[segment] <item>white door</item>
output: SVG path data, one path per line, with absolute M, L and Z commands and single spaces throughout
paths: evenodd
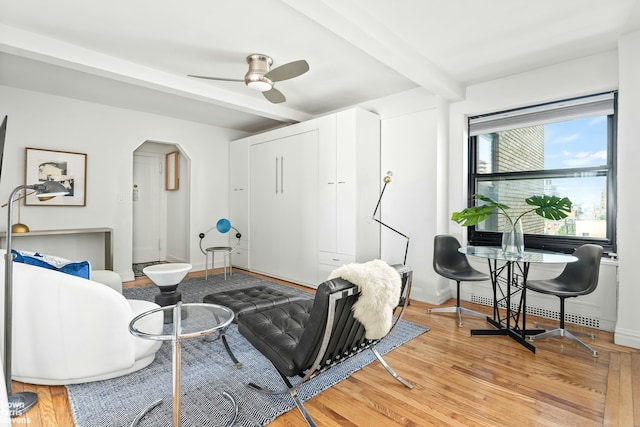
M 278 186 L 279 180 L 278 174 L 281 155 L 277 141 L 250 146 L 250 213 L 249 217 L 250 225 L 251 270 L 259 272 L 276 275 L 280 275 L 279 236 L 281 232 L 279 228 L 279 200 L 280 190 Z
M 161 202 L 160 197 L 162 185 L 161 162 L 160 156 L 146 153 L 144 154 L 134 154 L 133 161 L 133 263 L 140 263 L 154 261 L 160 261 L 160 224 Z
M 318 131 L 314 131 L 283 138 L 282 143 L 282 154 L 280 177 L 280 253 L 283 277 L 288 278 L 307 285 L 316 285 L 318 264 Z
M 250 147 L 250 226 L 251 270 L 310 285 L 316 284 L 318 257 L 318 132 L 314 131 L 285 137 L 259 144 Z

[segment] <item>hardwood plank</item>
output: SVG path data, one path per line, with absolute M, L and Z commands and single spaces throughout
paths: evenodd
M 68 395 L 65 387 L 51 387 L 51 394 L 53 406 L 55 410 L 56 421 L 53 425 L 60 427 L 73 427 L 74 425 L 72 414 L 68 401 Z
M 605 417 L 603 425 L 608 426 L 634 426 L 633 390 L 634 388 L 631 381 L 632 377 L 632 357 L 628 354 L 616 354 L 611 356 L 607 386 L 606 404 Z
M 608 384 L 607 385 L 607 392 L 606 403 L 619 402 L 620 400 L 620 355 L 612 355 L 610 359 Z M 605 421 L 603 425 L 608 426 L 613 426 L 620 425 L 619 420 L 620 416 L 619 411 L 619 406 L 609 404 L 605 413 Z
M 41 422 L 45 425 L 53 425 L 57 424 L 57 419 L 52 397 L 51 387 L 38 385 L 35 391 L 38 396 L 38 400 L 39 410 Z
M 425 313 L 430 304 L 412 301 L 405 315 L 405 319 L 429 327 L 430 331 L 388 353 L 384 358 L 397 373 L 415 385 L 411 391 L 399 383 L 376 361 L 345 380 L 306 402 L 305 406 L 318 425 L 333 427 L 352 426 L 482 426 L 509 425 L 562 426 L 640 426 L 640 350 L 614 345 L 612 333 L 600 331 L 591 343 L 600 353 L 598 359 L 561 339 L 535 341 L 536 353 L 532 353 L 507 337 L 470 336 L 470 328 L 489 328 L 484 319 L 464 316 L 464 327 L 459 327 L 453 315 Z M 36 391 L 40 397 L 37 406 L 14 421 L 14 425 L 25 424 L 35 427 L 73 427 L 73 423 L 65 387 L 36 386 L 14 382 L 13 391 Z M 304 425 L 304 420 L 296 408 L 276 419 L 270 426 L 287 427 Z M 146 278 L 139 278 L 124 287 L 145 286 L 151 282 Z M 465 306 L 489 314 L 491 308 L 465 302 Z M 201 277 L 205 272 L 192 272 L 187 277 Z M 288 284 L 297 288 L 310 290 L 298 285 Z M 529 316 L 530 323 L 536 319 Z

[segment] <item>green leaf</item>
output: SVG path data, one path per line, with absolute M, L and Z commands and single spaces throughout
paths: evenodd
M 486 203 L 494 208 L 498 209 L 505 210 L 509 209 L 509 206 L 500 203 L 486 196 L 479 194 L 474 194 L 474 198 L 475 198 Z
M 463 226 L 473 226 L 485 220 L 495 214 L 500 214 L 512 221 L 507 212 L 510 207 L 481 194 L 475 194 L 474 198 L 484 203 L 477 206 L 473 206 L 452 214 L 452 220 Z M 526 213 L 534 212 L 546 219 L 553 220 L 558 220 L 566 218 L 571 211 L 572 203 L 567 197 L 562 198 L 555 196 L 541 195 L 543 196 L 535 195 L 524 200 L 529 205 L 535 207 L 521 214 L 516 220 L 520 220 Z
M 475 194 L 474 198 L 484 203 L 477 206 L 468 207 L 461 211 L 453 213 L 451 219 L 459 224 L 463 226 L 473 226 L 485 220 L 493 215 L 501 212 L 506 215 L 505 210 L 509 209 L 509 206 L 497 202 L 486 196 L 479 194 Z
M 555 196 L 542 195 L 544 196 L 533 196 L 526 199 L 525 200 L 528 205 L 536 206 L 535 213 L 549 220 L 559 220 L 567 217 L 571 211 L 572 203 L 567 197 L 562 198 Z
M 453 213 L 451 219 L 452 220 L 463 226 L 472 226 L 477 224 L 487 219 L 492 215 L 496 213 L 495 207 L 491 205 L 481 205 L 479 206 L 474 206 L 466 208 L 462 211 Z

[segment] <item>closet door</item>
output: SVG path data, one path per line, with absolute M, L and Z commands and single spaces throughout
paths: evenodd
M 281 141 L 282 147 L 282 159 L 280 163 L 280 240 L 281 272 L 282 277 L 296 282 L 314 286 L 317 280 L 318 256 L 318 130 L 286 137 Z
M 317 279 L 318 212 L 318 153 L 317 130 L 276 139 L 250 147 L 250 224 L 251 236 L 250 245 L 252 270 L 302 284 L 314 285 Z
M 318 121 L 319 125 L 319 180 L 318 184 L 319 198 L 319 251 L 334 254 L 337 250 L 336 232 L 337 228 L 337 171 L 336 114 L 321 117 Z M 324 271 L 320 277 L 324 280 L 327 276 Z
M 356 157 L 356 143 L 358 136 L 355 110 L 351 110 L 337 114 L 336 151 L 336 207 L 337 211 L 336 234 L 336 253 L 356 256 L 357 223 L 359 215 L 364 216 L 366 211 L 357 212 L 356 173 L 367 167 L 372 168 L 367 163 L 368 152 L 359 152 L 361 160 Z M 370 210 L 372 215 L 375 205 L 372 201 Z M 371 150 L 376 150 L 376 145 L 372 144 Z M 375 163 L 370 164 L 377 167 Z
M 268 142 L 250 146 L 250 234 L 251 238 L 249 242 L 251 255 L 250 260 L 251 270 L 267 274 L 276 274 L 279 269 L 279 244 L 281 230 L 279 228 L 280 214 L 278 180 L 277 174 L 280 160 L 279 144 L 275 142 Z

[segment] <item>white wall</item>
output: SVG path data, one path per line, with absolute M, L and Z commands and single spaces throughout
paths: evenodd
M 109 227 L 114 229 L 114 269 L 126 280 L 132 280 L 132 203 L 131 199 L 133 151 L 146 140 L 173 143 L 180 146 L 191 163 L 192 177 L 189 198 L 189 259 L 196 269 L 204 269 L 204 257 L 199 250 L 197 232 L 211 228 L 212 218 L 228 216 L 228 141 L 244 136 L 241 132 L 149 114 L 8 87 L 0 85 L 0 114 L 9 116 L 8 121 L 2 176 L 0 183 L 0 200 L 6 200 L 14 187 L 24 182 L 25 147 L 31 147 L 87 153 L 87 192 L 86 207 L 56 207 L 22 206 L 22 221 L 30 226 L 32 230 L 96 227 Z M 6 229 L 6 220 L 2 220 L 0 230 Z
M 385 191 L 381 206 L 381 219 L 385 223 L 410 237 L 407 265 L 413 269 L 412 299 L 439 304 L 451 298 L 448 281 L 435 273 L 432 266 L 434 236 L 447 228 L 450 215 L 447 210 L 448 180 L 448 103 L 420 91 L 410 91 L 405 94 L 407 102 L 398 102 L 398 97 L 382 100 L 378 105 L 367 107 L 378 111 L 381 116 L 381 177 L 385 176 L 389 170 L 393 172 L 392 180 Z M 382 227 L 381 240 L 381 258 L 391 264 L 402 263 L 406 239 Z
M 434 273 L 430 262 L 424 262 L 432 257 L 432 241 L 436 226 L 436 212 L 433 208 L 437 193 L 436 180 L 433 176 L 437 167 L 437 109 L 424 110 L 381 120 L 381 169 L 380 176 L 384 177 L 389 170 L 393 173 L 391 182 L 387 185 L 380 208 L 380 219 L 389 226 L 410 237 L 410 244 L 406 263 L 413 268 L 413 280 L 412 297 L 423 301 L 429 299 L 430 290 L 429 283 L 434 280 Z M 402 264 L 406 246 L 406 239 L 383 227 L 381 231 L 381 258 L 391 264 Z M 371 212 L 376 208 L 372 205 Z
M 618 318 L 614 339 L 615 343 L 640 349 L 640 311 L 637 306 L 640 301 L 640 281 L 635 265 L 640 237 L 636 214 L 640 209 L 640 200 L 637 195 L 640 178 L 640 169 L 637 164 L 640 157 L 640 146 L 638 142 L 640 117 L 640 59 L 640 31 L 621 38 L 619 45 L 620 90 L 619 95 L 618 148 L 618 231 L 619 277 L 619 295 Z

